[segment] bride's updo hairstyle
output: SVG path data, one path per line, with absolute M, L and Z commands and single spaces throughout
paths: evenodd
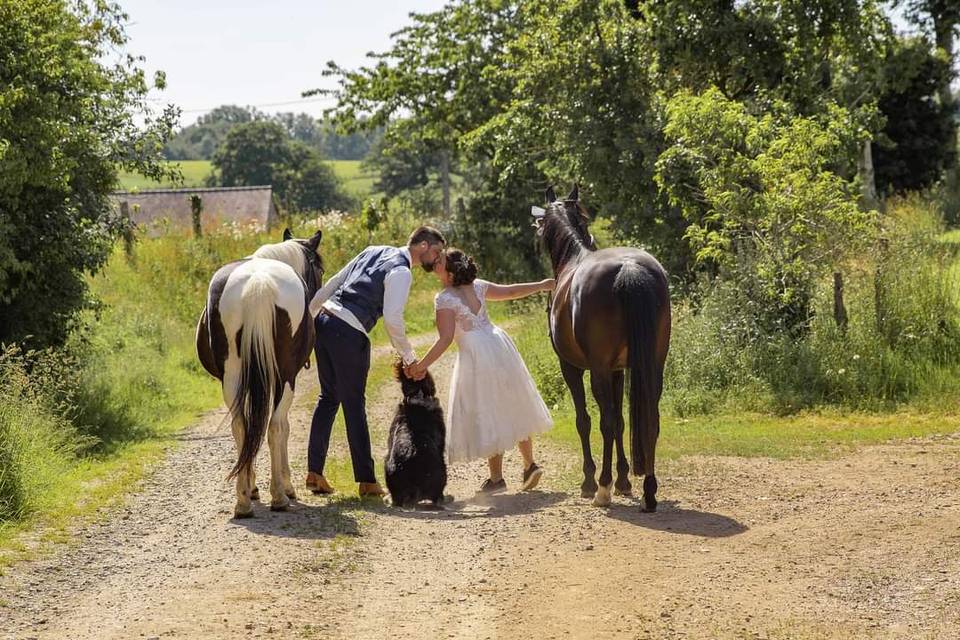
M 458 286 L 472 283 L 476 279 L 478 272 L 477 266 L 473 258 L 469 256 L 459 249 L 451 248 L 445 252 L 445 264 L 446 270 L 452 275 L 452 286 Z

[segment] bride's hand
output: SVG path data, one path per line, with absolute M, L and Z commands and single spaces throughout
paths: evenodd
M 405 373 L 410 378 L 417 381 L 422 380 L 425 376 L 428 368 L 418 361 L 408 366 Z

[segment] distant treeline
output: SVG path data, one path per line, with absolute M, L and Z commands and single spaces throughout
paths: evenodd
M 233 105 L 223 105 L 200 117 L 197 122 L 181 129 L 164 147 L 164 156 L 170 160 L 209 160 L 224 141 L 229 131 L 236 125 L 257 121 L 275 122 L 283 126 L 292 139 L 303 143 L 320 153 L 323 158 L 333 160 L 361 160 L 367 155 L 370 149 L 382 136 L 382 127 L 344 135 L 338 134 L 332 125 L 305 113 L 282 113 L 271 115 L 262 112 L 253 107 L 244 107 Z

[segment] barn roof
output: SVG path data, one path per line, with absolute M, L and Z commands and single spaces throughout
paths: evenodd
M 131 218 L 138 224 L 151 229 L 159 227 L 165 218 L 171 226 L 189 228 L 192 224 L 191 196 L 199 196 L 202 204 L 201 220 L 203 227 L 207 227 L 230 221 L 242 223 L 256 222 L 266 228 L 276 222 L 278 216 L 271 185 L 259 186 L 199 188 L 151 189 L 114 192 L 111 197 L 119 208 L 126 202 Z

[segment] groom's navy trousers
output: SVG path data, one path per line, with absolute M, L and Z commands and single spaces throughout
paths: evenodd
M 371 355 L 369 338 L 340 319 L 322 312 L 315 320 L 316 333 L 315 356 L 321 391 L 313 416 L 308 447 L 308 471 L 323 474 L 332 429 L 338 409 L 342 406 L 344 414 L 355 482 L 376 482 L 365 405 L 365 391 Z

